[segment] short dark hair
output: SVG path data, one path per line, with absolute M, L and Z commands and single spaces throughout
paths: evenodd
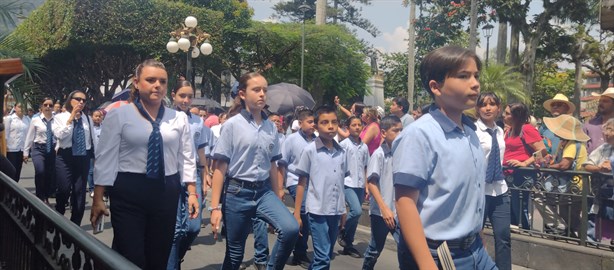
M 315 114 L 314 118 L 316 123 L 317 123 L 321 114 L 327 114 L 332 113 L 336 115 L 336 111 L 333 107 L 325 105 L 319 107 L 315 110 Z
M 276 116 L 281 117 L 281 115 L 279 113 L 275 112 L 270 112 L 267 117 L 267 118 L 271 118 L 272 116 Z
M 407 99 L 403 97 L 397 97 L 392 100 L 397 106 L 400 106 L 404 108 L 402 110 L 404 114 L 408 113 L 409 109 L 409 103 Z
M 297 113 L 297 119 L 300 121 L 304 120 L 308 117 L 313 117 L 314 115 L 313 111 L 311 109 L 305 108 L 307 109 L 298 110 Z
M 481 70 L 481 62 L 478 56 L 473 51 L 456 46 L 445 46 L 429 52 L 422 61 L 420 65 L 420 77 L 424 88 L 434 99 L 434 95 L 428 83 L 432 80 L 442 84 L 449 75 L 459 70 L 465 64 L 468 59 L 473 59 L 477 66 L 478 71 Z
M 348 127 L 350 126 L 352 121 L 357 119 L 357 120 L 361 121 L 361 125 L 362 123 L 361 117 L 360 119 L 358 116 L 352 115 L 354 116 L 349 117 L 346 121 L 346 126 Z
M 388 130 L 397 124 L 398 124 L 402 123 L 399 117 L 398 117 L 394 115 L 389 115 L 385 117 L 380 121 L 380 127 L 381 129 L 386 131 Z

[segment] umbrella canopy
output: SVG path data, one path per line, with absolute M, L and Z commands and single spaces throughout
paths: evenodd
M 315 102 L 311 94 L 297 85 L 288 83 L 277 83 L 279 84 L 269 85 L 267 89 L 267 100 L 268 110 L 272 112 L 276 112 L 280 114 L 285 114 L 289 112 L 294 112 L 294 109 L 299 106 L 304 106 L 312 109 L 315 105 Z
M 129 104 L 128 101 L 124 101 L 120 100 L 121 101 L 116 101 L 111 103 L 107 105 L 104 109 L 107 113 L 111 110 L 119 107 L 126 104 Z
M 221 105 L 221 104 L 214 100 L 207 98 L 202 98 L 198 99 L 193 99 L 192 105 L 195 106 L 203 106 L 208 109 L 209 108 L 214 108 L 217 115 L 225 111 Z
M 125 101 L 129 99 L 131 90 L 130 88 L 126 88 L 119 92 L 114 94 L 111 100 L 112 102 L 121 101 L 119 100 Z

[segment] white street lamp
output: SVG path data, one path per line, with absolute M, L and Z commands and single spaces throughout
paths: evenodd
M 167 44 L 166 46 L 167 50 L 171 53 L 175 53 L 179 50 L 179 46 L 175 38 L 171 38 Z
M 182 37 L 178 40 L 178 44 L 179 48 L 180 49 L 185 52 L 187 52 L 190 47 L 191 43 L 190 40 L 184 37 Z
M 206 41 L 201 45 L 200 50 L 203 54 L 204 55 L 206 56 L 211 54 L 213 49 L 211 44 L 210 44 L 208 40 L 204 40 Z
M 187 18 L 186 16 L 185 23 L 184 21 L 186 27 L 193 28 L 197 26 L 197 20 L 196 18 L 192 16 L 188 16 Z

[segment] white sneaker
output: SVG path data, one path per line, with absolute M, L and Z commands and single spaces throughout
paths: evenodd
M 94 197 L 94 193 L 93 190 L 90 194 L 90 198 L 93 198 Z

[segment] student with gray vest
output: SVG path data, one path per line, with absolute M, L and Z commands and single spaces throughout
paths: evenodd
M 245 224 L 251 224 L 254 217 L 265 220 L 276 229 L 278 238 L 268 262 L 267 269 L 283 269 L 298 236 L 299 226 L 281 200 L 284 192 L 277 179 L 277 168 L 276 161 L 281 158 L 279 142 L 275 125 L 264 115 L 263 110 L 266 103 L 266 91 L 268 84 L 263 76 L 256 72 L 245 74 L 239 78 L 238 95 L 230 113 L 240 110 L 239 114 L 227 120 L 222 128 L 220 137 L 215 146 L 212 157 L 215 161 L 212 185 L 211 212 L 211 224 L 215 239 L 223 217 L 226 229 L 226 253 L 221 269 L 239 269 L 244 255 L 246 240 L 250 231 L 245 229 Z M 225 191 L 223 207 L 221 201 L 223 188 Z

